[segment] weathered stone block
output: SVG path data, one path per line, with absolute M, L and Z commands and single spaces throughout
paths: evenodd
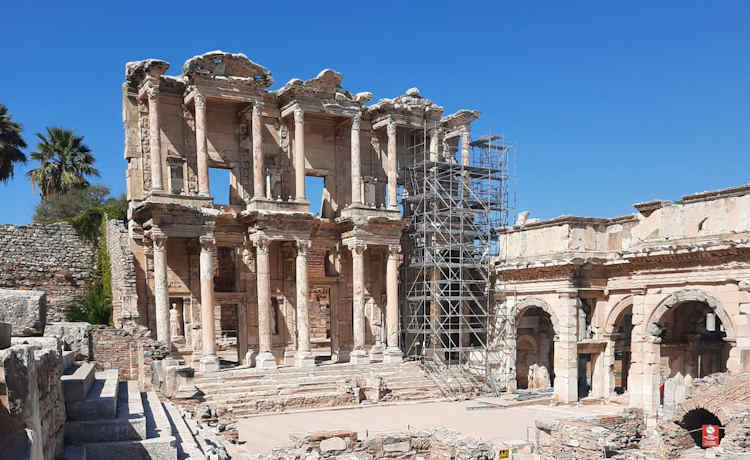
M 85 322 L 55 322 L 46 324 L 44 332 L 44 337 L 57 337 L 61 339 L 64 351 L 74 351 L 74 360 L 93 360 L 92 325 Z
M 320 448 L 321 452 L 330 452 L 341 451 L 346 450 L 347 446 L 346 441 L 339 437 L 333 437 L 326 439 L 322 440 L 320 444 Z
M 46 294 L 41 291 L 33 291 L 6 289 L 0 289 L 0 321 L 12 324 L 12 334 L 15 336 L 29 336 L 40 335 L 43 333 L 46 321 Z

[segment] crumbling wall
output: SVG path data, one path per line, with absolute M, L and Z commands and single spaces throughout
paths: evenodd
M 47 321 L 65 321 L 65 308 L 72 304 L 94 272 L 94 257 L 96 246 L 79 235 L 69 223 L 62 222 L 48 225 L 32 224 L 26 226 L 0 225 L 0 288 L 4 288 L 45 291 L 47 295 Z
M 92 331 L 94 350 L 94 358 L 97 363 L 97 367 L 103 369 L 117 369 L 121 380 L 137 380 L 144 391 L 151 388 L 152 364 L 153 359 L 162 359 L 168 355 L 166 346 L 150 338 L 150 334 L 147 328 L 143 327 L 134 328 L 127 330 L 101 325 L 94 325 Z
M 306 458 L 364 458 L 387 459 L 405 459 L 428 458 L 436 460 L 492 459 L 497 457 L 498 448 L 487 442 L 468 437 L 450 430 L 438 428 L 433 430 L 392 432 L 373 434 L 367 440 L 359 440 L 356 432 L 346 431 L 337 431 L 315 432 L 290 436 L 293 446 L 275 449 L 267 455 L 258 455 L 259 459 L 268 460 Z
M 135 258 L 128 242 L 128 231 L 122 221 L 113 219 L 106 222 L 106 232 L 107 250 L 110 261 L 112 295 L 113 321 L 116 327 L 134 326 L 139 317 L 137 297 L 136 276 Z
M 539 447 L 543 458 L 561 458 L 565 456 L 578 459 L 584 459 L 606 458 L 611 455 L 625 453 L 630 449 L 637 448 L 646 428 L 642 411 L 638 409 L 626 409 L 622 414 L 557 420 L 551 422 L 537 421 L 536 425 L 540 434 Z
M 29 458 L 35 460 L 51 460 L 62 454 L 64 436 L 65 408 L 60 379 L 63 369 L 63 361 L 56 349 L 20 344 L 0 351 L 0 458 L 5 459 Z

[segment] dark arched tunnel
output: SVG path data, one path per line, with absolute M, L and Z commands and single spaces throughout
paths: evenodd
M 711 412 L 703 408 L 699 408 L 688 411 L 684 416 L 678 424 L 690 432 L 690 434 L 697 446 L 702 447 L 702 429 L 703 425 L 715 425 L 719 426 L 719 443 L 723 438 L 725 433 L 724 432 L 723 426 L 719 418 Z

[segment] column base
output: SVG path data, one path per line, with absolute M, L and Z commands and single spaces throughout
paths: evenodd
M 254 367 L 256 362 L 256 358 L 258 354 L 259 353 L 255 350 L 248 350 L 245 355 L 243 364 L 249 367 Z
M 309 352 L 298 351 L 295 356 L 295 367 L 315 367 L 316 365 L 315 361 L 315 357 Z
M 373 345 L 369 351 L 370 362 L 378 362 L 383 361 L 384 357 L 384 353 L 385 347 L 381 344 Z
M 398 348 L 387 348 L 383 356 L 383 363 L 399 363 L 403 361 L 403 355 L 402 351 Z
M 260 352 L 255 359 L 256 363 L 255 367 L 259 369 L 263 369 L 272 370 L 278 368 L 274 357 L 271 352 Z
M 366 351 L 361 349 L 357 349 L 359 350 L 354 350 L 350 353 L 349 362 L 353 364 L 366 364 L 370 363 L 370 359 Z
M 210 356 L 205 356 L 201 357 L 200 362 L 200 372 L 203 373 L 216 372 L 220 370 L 220 362 L 218 357 L 213 355 L 208 355 Z

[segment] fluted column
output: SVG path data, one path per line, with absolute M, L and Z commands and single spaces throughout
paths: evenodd
M 170 331 L 170 316 L 168 300 L 167 274 L 166 235 L 159 232 L 152 232 L 154 267 L 154 289 L 156 317 L 157 340 L 165 344 L 169 347 L 171 342 Z
M 151 187 L 152 191 L 163 191 L 163 185 L 162 162 L 160 139 L 159 110 L 159 97 L 160 91 L 158 87 L 150 87 L 147 92 L 149 111 L 149 142 L 151 169 Z
M 296 366 L 300 367 L 315 366 L 315 361 L 311 352 L 309 315 L 308 306 L 309 292 L 306 254 L 310 244 L 310 240 L 298 240 L 296 243 L 297 247 L 296 266 L 297 308 L 297 334 L 298 340 L 295 361 Z
M 275 359 L 271 351 L 271 316 L 270 265 L 270 259 L 269 254 L 271 241 L 265 238 L 259 238 L 253 241 L 256 248 L 257 280 L 258 306 L 259 344 L 259 353 L 256 359 L 256 367 L 264 369 L 273 369 L 277 368 Z
M 214 272 L 213 261 L 215 249 L 215 241 L 213 235 L 202 235 L 199 239 L 201 248 L 200 255 L 200 276 L 201 310 L 202 352 L 200 363 L 201 372 L 211 372 L 219 370 L 219 361 L 216 351 L 214 300 L 214 285 L 213 278 Z
M 196 135 L 197 157 L 198 178 L 199 186 L 199 195 L 207 197 L 210 196 L 209 174 L 207 150 L 206 123 L 206 100 L 204 96 L 200 94 L 196 94 L 194 98 L 195 110 L 195 129 Z
M 397 362 L 402 360 L 402 353 L 399 348 L 398 337 L 398 277 L 399 267 L 403 258 L 400 245 L 390 245 L 388 249 L 388 253 L 386 275 L 386 315 L 387 347 L 384 356 L 384 362 Z
M 354 114 L 352 118 L 351 135 L 351 179 L 352 195 L 351 202 L 352 206 L 358 206 L 362 205 L 361 168 L 360 141 L 360 129 L 361 115 L 359 112 Z
M 298 107 L 294 110 L 295 134 L 295 153 L 294 157 L 295 173 L 295 179 L 296 201 L 301 202 L 306 201 L 305 186 L 305 160 L 304 123 L 304 112 L 302 108 Z
M 259 102 L 255 102 L 252 111 L 252 139 L 253 161 L 253 171 L 254 189 L 253 198 L 258 199 L 263 199 L 265 195 L 264 178 L 263 167 L 264 169 L 264 161 L 262 149 L 262 125 L 261 121 L 263 105 Z
M 397 130 L 395 121 L 389 120 L 387 125 L 388 147 L 387 175 L 388 185 L 388 210 L 398 210 L 397 191 L 397 149 L 396 134 Z
M 369 358 L 365 348 L 365 325 L 364 302 L 364 255 L 367 245 L 361 242 L 353 242 L 348 245 L 352 255 L 353 312 L 353 350 L 350 355 L 350 362 L 355 363 L 365 363 L 369 362 Z
M 462 151 L 461 156 L 462 166 L 470 166 L 470 147 L 471 129 L 469 124 L 463 126 L 461 137 L 461 149 Z

